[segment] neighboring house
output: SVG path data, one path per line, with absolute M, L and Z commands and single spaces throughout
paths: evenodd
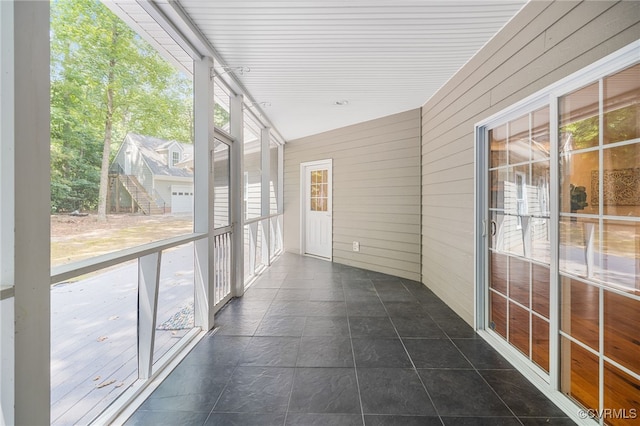
M 129 132 L 125 137 L 110 168 L 110 211 L 139 211 L 145 214 L 182 213 L 193 213 L 193 145 L 179 142 L 166 140 Z

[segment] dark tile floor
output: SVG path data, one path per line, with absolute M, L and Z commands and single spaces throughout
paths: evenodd
M 202 340 L 128 421 L 127 425 L 427 425 L 569 425 L 574 423 L 487 344 L 462 320 L 429 290 L 417 282 L 286 253 L 239 299 L 233 300 L 216 315 L 216 329 Z

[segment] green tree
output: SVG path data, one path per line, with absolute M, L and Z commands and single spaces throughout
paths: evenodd
M 52 210 L 97 209 L 99 218 L 105 219 L 108 184 L 108 170 L 113 150 L 129 131 L 185 142 L 192 142 L 192 87 L 190 79 L 182 75 L 162 58 L 153 48 L 97 0 L 57 0 L 51 3 L 51 108 Z
M 219 128 L 223 129 L 228 130 L 229 123 L 230 119 L 230 113 L 224 109 L 220 104 L 216 103 L 214 107 L 214 125 Z

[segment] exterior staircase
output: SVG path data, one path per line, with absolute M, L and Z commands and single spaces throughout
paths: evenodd
M 164 208 L 157 205 L 156 201 L 154 199 L 139 182 L 135 176 L 130 175 L 118 174 L 118 180 L 130 195 L 140 210 L 146 215 L 159 215 L 164 214 Z

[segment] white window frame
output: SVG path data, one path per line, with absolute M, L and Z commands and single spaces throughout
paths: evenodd
M 180 151 L 176 150 L 172 150 L 174 151 L 171 151 L 171 167 L 175 167 L 181 160 L 181 155 Z

